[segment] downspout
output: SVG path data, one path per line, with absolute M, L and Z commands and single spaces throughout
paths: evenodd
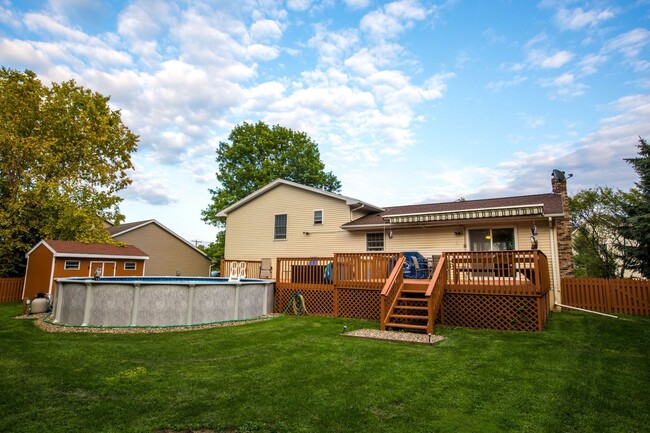
M 353 213 L 356 211 L 361 209 L 365 207 L 365 204 L 361 204 L 358 208 L 352 209 L 350 211 L 350 221 L 352 221 Z
M 557 288 L 558 281 L 557 274 L 557 270 L 559 270 L 559 263 L 557 262 L 556 251 L 555 239 L 553 225 L 552 217 L 548 216 L 549 226 L 549 232 L 551 253 L 552 273 L 553 284 L 554 300 L 554 304 L 558 304 L 557 300 L 558 298 L 558 286 Z

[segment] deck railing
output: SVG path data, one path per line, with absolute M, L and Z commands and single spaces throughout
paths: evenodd
M 334 268 L 334 259 L 327 257 L 313 257 L 309 258 L 277 258 L 276 286 L 281 287 L 289 286 L 296 290 L 331 290 L 333 286 L 335 277 Z
M 434 326 L 438 313 L 441 309 L 445 290 L 447 285 L 447 274 L 446 255 L 443 253 L 437 265 L 425 294 L 425 299 L 427 300 L 428 310 L 428 315 L 427 332 L 430 334 L 434 334 Z M 444 322 L 444 317 L 442 321 Z
M 399 258 L 399 254 L 393 253 L 343 253 L 341 254 L 334 254 L 333 267 L 335 271 L 334 284 L 339 287 L 381 290 Z
M 226 259 L 222 259 L 220 266 L 220 277 L 230 277 L 230 269 L 231 263 L 236 262 L 246 262 L 246 274 L 245 278 L 259 278 L 260 276 L 261 261 L 242 260 Z
M 404 278 L 403 273 L 403 267 L 405 260 L 404 256 L 400 255 L 400 256 L 390 275 L 383 286 L 380 297 L 380 329 L 385 330 L 388 319 L 388 314 L 396 301 L 397 296 L 399 289 L 403 283 Z
M 523 250 L 519 251 L 490 251 L 468 252 L 454 252 L 446 253 L 447 286 L 456 293 L 499 294 L 505 295 L 538 296 L 550 289 L 550 279 L 547 259 L 544 253 L 536 250 Z

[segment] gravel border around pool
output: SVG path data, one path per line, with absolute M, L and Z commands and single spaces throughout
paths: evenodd
M 46 313 L 38 314 L 18 316 L 15 319 L 29 319 L 34 320 L 35 325 L 40 329 L 47 332 L 56 333 L 92 333 L 125 334 L 156 333 L 188 331 L 221 327 L 242 325 L 271 319 L 278 315 L 269 315 L 261 316 L 247 320 L 242 320 L 198 325 L 184 326 L 146 327 L 91 327 L 75 326 L 57 325 L 44 321 L 52 318 Z
M 384 331 L 373 329 L 360 329 L 341 334 L 344 336 L 360 338 L 373 339 L 421 344 L 432 345 L 443 341 L 445 337 L 437 335 L 432 335 L 416 333 L 408 332 Z

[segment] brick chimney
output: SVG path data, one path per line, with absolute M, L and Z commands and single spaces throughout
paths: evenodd
M 554 170 L 551 182 L 553 193 L 560 195 L 562 200 L 563 217 L 555 219 L 558 250 L 558 259 L 560 270 L 560 278 L 574 277 L 573 255 L 569 203 L 567 189 L 567 180 L 562 171 Z

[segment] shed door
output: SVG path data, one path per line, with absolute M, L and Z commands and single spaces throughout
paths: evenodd
M 100 269 L 100 276 L 115 276 L 116 264 L 115 262 L 100 262 L 92 261 L 90 265 L 90 269 L 89 276 L 94 276 L 97 269 Z

